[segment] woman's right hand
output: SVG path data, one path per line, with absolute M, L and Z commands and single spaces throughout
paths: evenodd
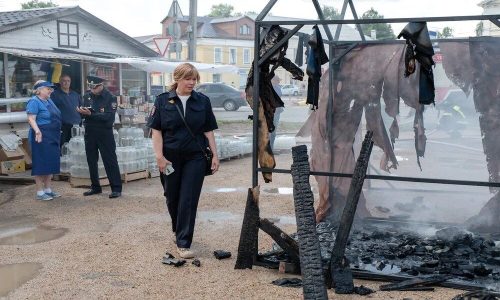
M 37 130 L 39 131 L 35 131 L 35 140 L 37 143 L 41 143 L 42 141 L 42 135 L 41 131 Z
M 167 165 L 170 164 L 171 164 L 171 162 L 167 160 L 164 156 L 160 156 L 162 157 L 157 158 L 157 164 L 159 168 L 160 173 L 164 173 Z

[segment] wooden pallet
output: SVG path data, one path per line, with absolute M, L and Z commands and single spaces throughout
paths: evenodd
M 149 174 L 147 170 L 122 174 L 121 177 L 122 182 L 127 183 L 127 182 L 141 179 L 145 179 L 148 178 Z M 70 177 L 70 185 L 73 187 L 89 187 L 91 186 L 91 182 L 90 178 L 86 178 Z M 101 186 L 109 186 L 109 181 L 107 177 L 103 177 L 99 179 L 99 181 Z
M 68 181 L 70 179 L 71 175 L 70 173 L 62 173 L 58 174 L 54 174 L 52 180 L 57 181 Z
M 122 181 L 125 183 L 129 182 L 127 181 L 131 181 L 148 178 L 149 176 L 149 172 L 146 170 L 142 170 L 144 171 L 140 171 L 131 173 L 126 173 L 121 175 Z

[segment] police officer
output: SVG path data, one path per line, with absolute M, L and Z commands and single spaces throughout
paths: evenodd
M 172 229 L 176 241 L 178 254 L 183 258 L 193 258 L 195 253 L 190 250 L 193 237 L 197 207 L 207 166 L 202 147 L 209 146 L 214 155 L 211 167 L 213 173 L 218 170 L 219 164 L 213 130 L 217 129 L 217 124 L 212 109 L 209 98 L 192 90 L 199 79 L 199 73 L 192 64 L 184 63 L 176 67 L 173 74 L 174 82 L 169 92 L 160 94 L 157 98 L 149 119 L 148 125 L 152 130 L 153 147 L 160 172 L 168 209 L 172 222 Z M 188 125 L 194 137 L 189 132 Z
M 76 109 L 82 116 L 85 129 L 85 147 L 91 182 L 91 189 L 82 194 L 86 196 L 102 193 L 102 189 L 99 182 L 98 163 L 99 153 L 100 153 L 112 191 L 108 198 L 116 198 L 121 196 L 122 187 L 121 178 L 116 153 L 116 146 L 113 134 L 113 125 L 115 118 L 115 114 L 117 107 L 117 100 L 103 85 L 104 79 L 94 76 L 87 76 L 87 84 L 90 90 L 83 96 L 83 106 Z

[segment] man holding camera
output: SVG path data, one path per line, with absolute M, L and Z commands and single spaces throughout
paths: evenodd
M 76 109 L 82 116 L 85 129 L 85 147 L 91 182 L 91 189 L 82 195 L 86 196 L 103 193 L 99 182 L 98 163 L 99 153 L 100 153 L 112 191 L 108 198 L 116 198 L 121 196 L 122 186 L 120 173 L 116 153 L 116 145 L 113 134 L 113 126 L 117 105 L 116 97 L 111 94 L 103 85 L 104 79 L 94 76 L 87 76 L 87 83 L 89 90 L 83 97 L 83 106 Z

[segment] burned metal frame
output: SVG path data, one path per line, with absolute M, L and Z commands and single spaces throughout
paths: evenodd
M 334 74 L 333 65 L 359 44 L 377 44 L 404 43 L 404 41 L 392 40 L 366 41 L 360 26 L 362 24 L 393 23 L 426 22 L 461 21 L 487 20 L 500 27 L 500 15 L 481 15 L 459 16 L 431 17 L 401 18 L 359 19 L 352 0 L 344 0 L 339 20 L 325 20 L 323 13 L 319 4 L 318 0 L 311 0 L 318 14 L 319 20 L 267 21 L 263 20 L 278 0 L 270 0 L 255 20 L 255 32 L 253 69 L 258 70 L 259 66 L 277 49 L 285 43 L 305 25 L 323 25 L 328 39 L 323 41 L 329 45 L 329 70 L 328 75 L 331 81 Z M 287 169 L 258 168 L 258 139 L 259 85 L 255 83 L 253 97 L 253 140 L 252 163 L 252 187 L 258 186 L 258 173 L 263 172 L 291 174 L 291 170 Z M 453 180 L 434 178 L 426 178 L 391 176 L 373 175 L 367 175 L 366 179 L 393 181 L 400 181 L 456 185 L 477 186 L 500 187 L 500 183 L 480 181 Z M 259 47 L 261 40 L 261 30 L 272 25 L 295 25 L 294 30 L 289 30 L 288 34 L 260 58 Z M 339 41 L 342 24 L 354 24 L 360 34 L 361 41 Z M 352 177 L 352 174 L 328 172 L 316 172 L 312 171 L 310 175 L 316 175 L 334 177 Z M 342 44 L 352 44 L 336 57 L 335 55 L 335 46 Z M 355 19 L 344 19 L 348 4 Z M 337 25 L 335 36 L 332 35 L 328 25 Z M 328 102 L 332 104 L 334 100 L 332 90 L 329 89 Z M 254 82 L 259 82 L 259 72 L 254 72 L 253 77 Z M 329 105 L 327 118 L 332 118 L 333 114 L 330 110 L 333 105 Z M 446 41 L 468 41 L 468 39 L 446 39 Z M 331 136 L 332 129 L 329 125 L 327 135 Z M 435 41 L 443 41 L 442 38 Z

